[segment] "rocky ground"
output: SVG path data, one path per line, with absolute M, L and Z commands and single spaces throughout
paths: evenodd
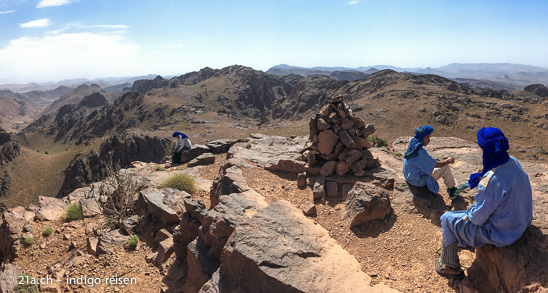
M 256 147 L 259 143 L 244 143 L 231 149 L 230 155 L 246 162 L 239 166 L 248 185 L 262 196 L 267 205 L 284 199 L 300 209 L 307 204 L 312 204 L 318 212 L 309 219 L 327 230 L 330 236 L 359 262 L 362 271 L 371 278 L 371 285 L 382 284 L 403 292 L 474 292 L 478 287 L 466 278 L 463 282 L 449 281 L 437 275 L 434 269 L 434 262 L 440 255 L 441 229 L 433 219 L 415 210 L 413 204 L 398 199 L 405 191 L 398 190 L 398 184 L 401 180 L 401 158 L 393 153 L 403 153 L 407 139 L 396 140 L 390 150 L 383 148 L 372 148 L 372 153 L 381 163 L 385 174 L 392 174 L 396 186 L 391 196 L 392 210 L 388 217 L 351 228 L 343 217 L 346 201 L 342 198 L 327 198 L 313 202 L 312 186 L 297 187 L 297 173 L 265 170 L 273 158 L 284 159 L 284 151 L 294 152 L 303 147 L 299 143 L 278 145 L 276 141 L 261 137 L 257 141 L 267 141 L 268 147 Z M 173 278 L 166 278 L 171 268 L 177 266 L 176 254 L 172 254 L 162 265 L 154 264 L 154 253 L 158 251 L 158 244 L 146 235 L 140 235 L 143 240 L 134 251 L 118 245 L 111 254 L 92 255 L 88 253 L 88 238 L 96 235 L 108 227 L 108 220 L 102 214 L 82 220 L 67 222 L 59 219 L 50 221 L 31 221 L 31 233 L 36 241 L 30 246 L 21 245 L 13 264 L 30 276 L 40 278 L 47 275 L 62 280 L 58 289 L 67 292 L 156 292 L 160 291 L 181 292 L 184 288 L 183 283 L 173 283 Z M 198 190 L 191 198 L 195 200 L 203 200 L 207 208 L 211 207 L 210 189 L 220 170 L 227 160 L 227 154 L 216 154 L 214 164 L 192 167 L 186 164 L 175 166 L 163 163 L 160 168 L 153 164 L 143 164 L 135 172 L 146 177 L 150 186 L 155 186 L 173 172 L 184 172 L 196 178 L 198 183 Z M 438 160 L 452 155 L 456 160 L 451 167 L 458 182 L 463 182 L 470 172 L 479 168 L 480 151 L 472 142 L 451 138 L 433 138 L 427 149 Z M 535 218 L 533 223 L 545 236 L 548 231 L 548 223 L 543 215 L 548 203 L 543 180 L 548 174 L 546 165 L 524 162 L 524 166 L 532 181 L 535 203 Z M 467 192 L 460 198 L 452 202 L 448 200 L 444 184 L 440 181 L 440 193 L 448 209 L 464 209 L 473 199 L 473 193 Z M 81 277 L 100 278 L 100 284 L 88 285 L 66 285 L 68 279 Z M 459 253 L 464 268 L 470 268 L 476 257 L 474 252 L 464 250 Z M 107 285 L 105 278 L 117 276 L 137 283 Z M 41 235 L 47 226 L 53 227 L 56 232 L 47 238 Z M 547 284 L 541 284 L 531 291 L 541 290 Z

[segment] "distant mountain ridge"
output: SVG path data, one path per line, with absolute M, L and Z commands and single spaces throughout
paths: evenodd
M 548 69 L 534 66 L 518 64 L 504 63 L 453 63 L 437 68 L 403 68 L 387 65 L 378 65 L 353 68 L 337 67 L 315 67 L 309 68 L 293 66 L 283 64 L 272 67 L 266 72 L 272 74 L 279 75 L 298 74 L 296 75 L 307 76 L 317 74 L 325 75 L 342 80 L 354 80 L 345 75 L 338 75 L 332 76 L 332 72 L 354 72 L 354 76 L 362 73 L 367 76 L 377 71 L 387 69 L 414 74 L 432 74 L 441 76 L 458 82 L 462 82 L 471 86 L 495 89 L 520 90 L 529 85 L 534 84 L 542 84 L 548 86 Z

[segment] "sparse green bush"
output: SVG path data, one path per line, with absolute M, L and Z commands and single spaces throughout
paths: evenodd
M 170 176 L 160 183 L 159 188 L 165 188 L 165 187 L 177 189 L 187 192 L 193 195 L 197 190 L 195 179 L 185 174 L 178 173 Z
M 65 219 L 69 221 L 78 220 L 83 218 L 82 208 L 81 205 L 71 204 L 67 206 L 66 215 Z
M 139 241 L 139 237 L 136 235 L 135 235 L 131 237 L 130 238 L 127 243 L 127 245 L 128 249 L 135 250 Z
M 394 155 L 400 157 L 403 155 L 399 152 L 395 152 Z
M 42 234 L 45 237 L 49 237 L 54 231 L 55 230 L 51 227 L 47 227 L 47 229 L 46 227 Z
M 37 283 L 37 280 L 30 276 L 24 273 L 21 273 L 18 278 L 14 280 L 16 284 L 14 287 L 13 292 L 18 293 L 37 293 L 39 292 L 39 288 Z M 20 282 L 21 280 L 21 284 L 19 284 Z
M 156 171 L 165 171 L 165 168 L 164 167 L 160 165 L 156 165 L 155 168 Z
M 26 246 L 32 246 L 34 243 L 34 238 L 30 237 L 26 237 L 28 238 L 21 238 L 20 242 Z
M 367 139 L 369 141 L 373 144 L 374 147 L 379 147 L 388 146 L 387 141 L 375 135 L 376 136 L 368 136 Z

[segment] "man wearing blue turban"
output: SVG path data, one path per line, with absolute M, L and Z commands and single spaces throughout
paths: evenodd
M 470 205 L 466 211 L 452 211 L 444 213 L 441 218 L 442 232 L 442 250 L 440 258 L 436 262 L 435 267 L 437 272 L 444 277 L 455 279 L 464 279 L 464 273 L 461 269 L 457 251 L 458 247 L 465 247 L 469 246 L 478 247 L 488 243 L 497 246 L 504 246 L 512 244 L 519 239 L 525 230 L 532 223 L 532 191 L 528 175 L 524 171 L 516 158 L 510 156 L 507 152 L 509 148 L 508 140 L 500 129 L 489 127 L 478 130 L 477 134 L 478 144 L 483 149 L 483 170 L 470 176 L 469 184 L 471 189 L 478 187 L 474 204 Z
M 451 199 L 456 198 L 458 192 L 463 190 L 455 187 L 455 180 L 451 171 L 448 165 L 454 163 L 454 158 L 450 157 L 442 161 L 438 161 L 430 156 L 427 151 L 422 148 L 429 144 L 431 135 L 433 131 L 432 127 L 428 125 L 424 125 L 415 129 L 415 136 L 410 142 L 404 155 L 403 166 L 403 173 L 408 183 L 416 187 L 427 186 L 430 191 L 437 195 L 439 190 L 438 179 L 443 178 L 444 182 L 447 187 L 447 191 Z
M 181 152 L 186 149 L 190 149 L 191 147 L 191 143 L 188 137 L 184 133 L 178 132 L 174 132 L 172 136 L 177 138 L 177 140 L 172 152 L 172 163 L 176 164 L 181 163 L 181 157 L 182 153 Z

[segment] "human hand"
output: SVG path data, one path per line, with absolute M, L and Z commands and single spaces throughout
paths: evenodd
M 451 164 L 454 163 L 454 158 L 452 157 L 450 157 L 445 160 L 447 164 Z

